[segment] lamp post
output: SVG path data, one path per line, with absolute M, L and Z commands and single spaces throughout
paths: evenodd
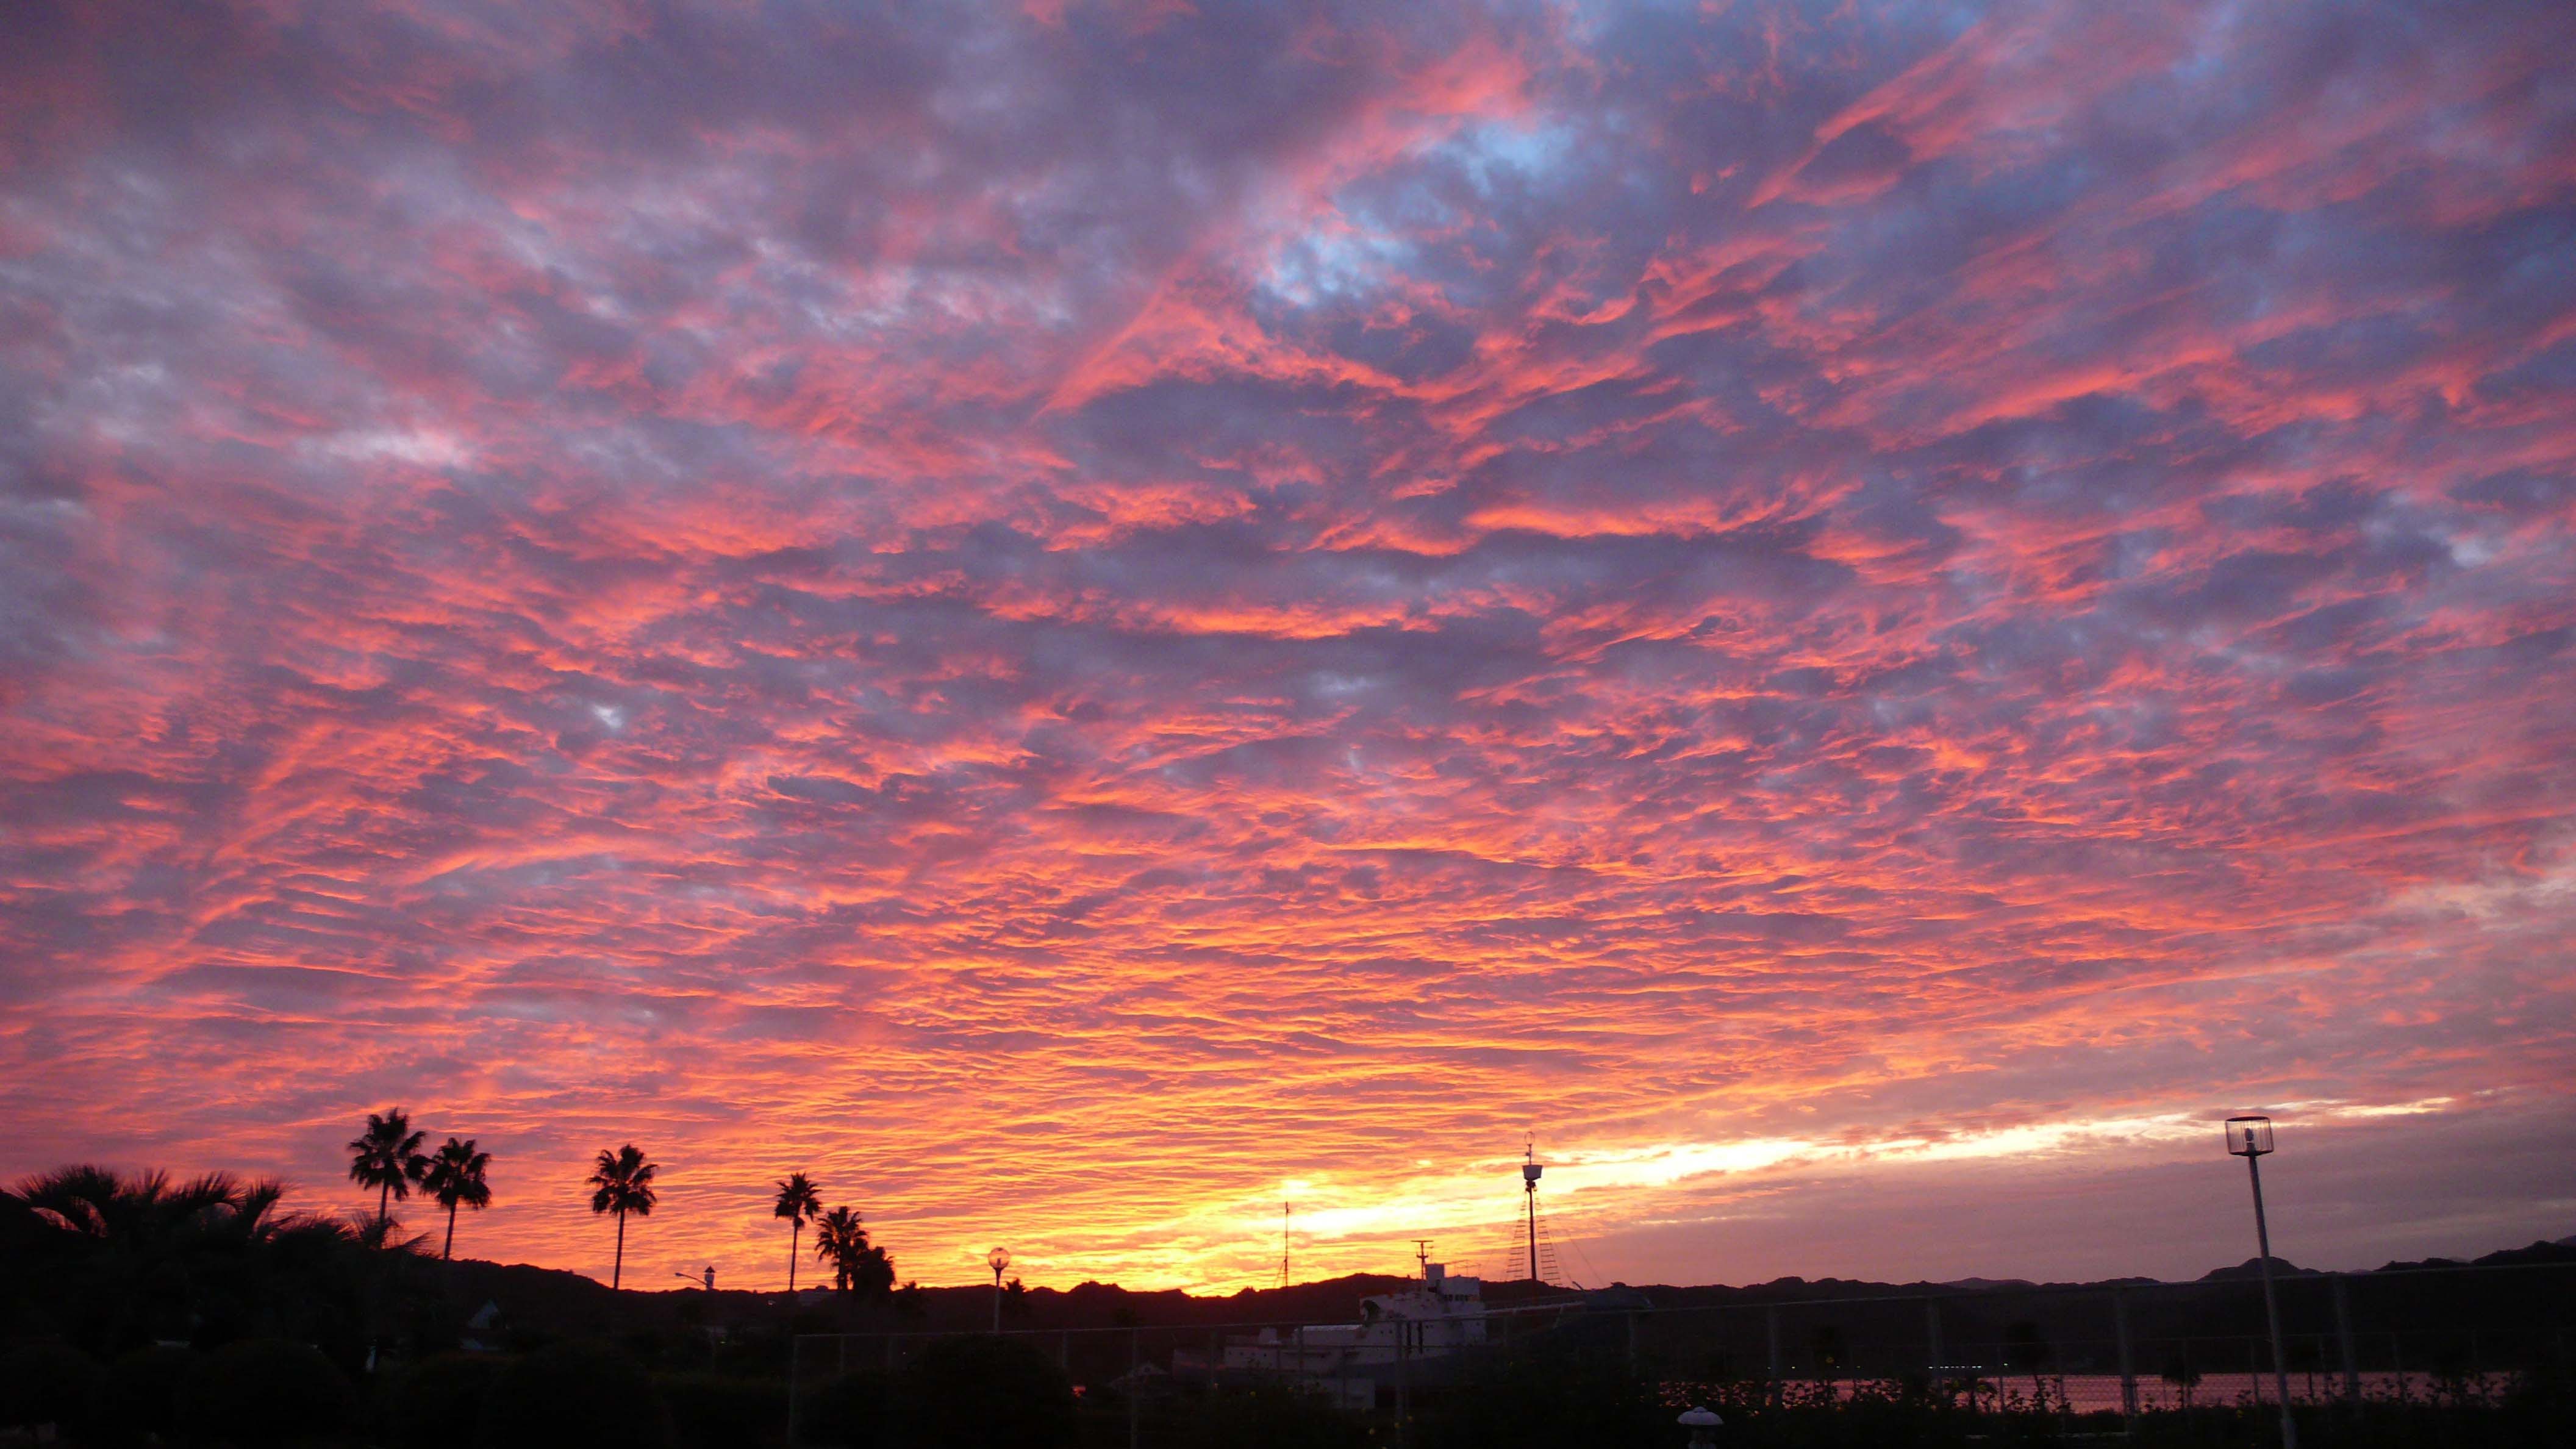
M 993 1273 L 995 1286 L 993 1316 L 993 1332 L 998 1335 L 1000 1329 L 1002 1298 L 1002 1276 L 1011 1261 L 1011 1255 L 1008 1249 L 996 1246 L 988 1252 L 986 1260 Z
M 2247 1159 L 2258 1233 L 2259 1264 L 2274 1366 L 2284 1449 L 2297 1449 L 2295 1422 L 2287 1395 L 2286 1362 L 2283 1348 L 2259 1169 L 2259 1157 L 2275 1150 L 2272 1124 L 2268 1116 L 2244 1115 L 2229 1118 L 2225 1125 L 2228 1152 Z

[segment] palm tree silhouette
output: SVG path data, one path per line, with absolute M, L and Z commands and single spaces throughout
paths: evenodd
M 492 1193 L 484 1178 L 492 1154 L 476 1150 L 475 1140 L 451 1138 L 427 1160 L 421 1180 L 423 1189 L 448 1211 L 449 1219 L 441 1258 L 451 1258 L 456 1215 L 460 1206 L 480 1211 L 490 1203 Z
M 778 1191 L 773 1215 L 791 1221 L 791 1249 L 789 1263 L 788 1291 L 792 1299 L 795 1289 L 795 1276 L 801 1231 L 805 1222 L 821 1215 L 822 1209 L 818 1189 L 806 1174 L 799 1172 L 778 1183 Z
M 834 1266 L 836 1291 L 856 1294 L 863 1299 L 879 1296 L 891 1290 L 895 1280 L 891 1257 L 882 1246 L 871 1245 L 861 1213 L 842 1205 L 823 1215 L 818 1224 L 817 1257 Z
M 867 1236 L 860 1214 L 846 1206 L 838 1206 L 822 1216 L 818 1224 L 817 1257 L 833 1265 L 835 1291 L 848 1292 L 855 1259 L 867 1246 Z
M 645 1160 L 640 1150 L 630 1143 L 614 1152 L 602 1148 L 587 1184 L 594 1188 L 590 1206 L 595 1214 L 615 1213 L 618 1220 L 616 1258 L 612 1276 L 612 1291 L 618 1289 L 622 1281 L 622 1253 L 625 1222 L 628 1215 L 649 1216 L 658 1198 L 651 1185 L 659 1167 Z
M 380 1188 L 379 1222 L 389 1220 L 389 1201 L 407 1199 L 412 1184 L 420 1180 L 428 1162 L 418 1150 L 426 1134 L 410 1129 L 408 1115 L 397 1106 L 384 1115 L 369 1113 L 365 1132 L 346 1146 L 351 1155 L 350 1179 L 358 1184 Z
M 23 1180 L 0 1193 L 0 1230 L 6 1231 L 10 1275 L 21 1287 L 31 1283 L 110 1341 L 184 1337 L 211 1324 L 343 1321 L 348 1303 L 385 1263 L 384 1253 L 417 1254 L 422 1240 L 392 1238 L 375 1218 L 358 1225 L 330 1214 L 282 1211 L 282 1185 L 216 1171 L 183 1180 L 158 1171 L 126 1175 L 94 1166 L 72 1166 Z

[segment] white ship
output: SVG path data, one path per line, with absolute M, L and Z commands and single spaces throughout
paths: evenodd
M 1229 1339 L 1223 1347 L 1223 1369 L 1234 1372 L 1278 1375 L 1300 1381 L 1346 1408 L 1375 1408 L 1381 1385 L 1391 1390 L 1406 1378 L 1431 1373 L 1430 1362 L 1487 1343 L 1488 1322 L 1479 1278 L 1447 1275 L 1444 1264 L 1424 1262 L 1422 1276 L 1410 1289 L 1363 1298 L 1360 1322 L 1271 1329 Z

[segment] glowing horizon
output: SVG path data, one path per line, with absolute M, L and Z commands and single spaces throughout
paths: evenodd
M 592 1153 L 632 1140 L 664 1164 L 664 1208 L 629 1233 L 629 1282 L 716 1262 L 723 1287 L 784 1278 L 768 1184 L 805 1170 L 877 1228 L 904 1278 L 969 1284 L 999 1241 L 1027 1281 L 1229 1290 L 1275 1279 L 1281 1195 L 1298 1199 L 1298 1277 L 1409 1269 L 1416 1236 L 1464 1271 L 1500 1272 L 1528 1132 L 1580 1276 L 1643 1280 L 2185 1274 L 2250 1256 L 2215 1120 L 2243 1108 L 2282 1118 L 2276 1247 L 2331 1266 L 2496 1248 L 2576 1231 L 2576 101 L 2550 64 L 2576 37 L 2567 7 L 1628 4 L 809 6 L 265 2 L 146 17 L 109 5 L 22 5 L 0 33 L 0 1178 L 76 1161 L 284 1175 L 307 1205 L 354 1207 L 337 1148 L 386 1106 L 494 1152 L 495 1207 L 458 1225 L 458 1252 L 605 1274 L 609 1238 L 577 1188 Z

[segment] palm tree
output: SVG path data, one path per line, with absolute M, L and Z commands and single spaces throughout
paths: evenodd
M 852 1293 L 864 1299 L 885 1295 L 892 1289 L 895 1281 L 892 1259 L 884 1247 L 871 1244 L 861 1213 L 842 1205 L 823 1215 L 818 1224 L 817 1257 L 833 1265 L 836 1291 Z
M 821 1215 L 822 1209 L 818 1189 L 806 1174 L 799 1172 L 780 1182 L 773 1215 L 791 1221 L 791 1249 L 789 1263 L 788 1291 L 792 1299 L 795 1290 L 795 1277 L 801 1229 L 805 1222 Z
M 618 1220 L 616 1258 L 612 1276 L 612 1291 L 622 1283 L 622 1253 L 625 1222 L 628 1215 L 649 1216 L 657 1200 L 652 1182 L 659 1168 L 646 1160 L 640 1150 L 630 1143 L 614 1152 L 602 1148 L 588 1183 L 594 1190 L 590 1204 L 595 1214 L 615 1213 Z
M 347 1145 L 351 1154 L 350 1179 L 364 1186 L 378 1186 L 380 1195 L 378 1220 L 388 1219 L 390 1201 L 408 1198 L 411 1184 L 419 1181 L 428 1163 L 418 1150 L 426 1134 L 411 1130 L 407 1114 L 397 1106 L 384 1115 L 369 1114 L 365 1132 Z
M 476 1150 L 475 1140 L 451 1138 L 429 1158 L 421 1179 L 423 1188 L 450 1214 L 441 1259 L 450 1259 L 457 1211 L 460 1206 L 480 1211 L 489 1204 L 492 1195 L 484 1176 L 492 1155 Z
M 95 1354 L 130 1342 L 207 1332 L 224 1336 L 277 1331 L 264 1325 L 286 1322 L 319 1334 L 325 1325 L 353 1326 L 363 1319 L 370 1281 L 389 1265 L 384 1254 L 417 1254 L 421 1240 L 392 1237 L 377 1217 L 355 1224 L 328 1215 L 282 1211 L 282 1185 L 215 1171 L 183 1180 L 159 1171 L 128 1175 L 77 1165 L 23 1180 L 0 1194 L 0 1250 L 9 1263 L 9 1290 L 45 1306 L 78 1345 Z
M 818 1224 L 817 1257 L 833 1265 L 835 1291 L 844 1292 L 849 1290 L 851 1265 L 856 1254 L 865 1248 L 868 1239 L 860 1215 L 847 1206 L 838 1206 L 822 1216 Z

